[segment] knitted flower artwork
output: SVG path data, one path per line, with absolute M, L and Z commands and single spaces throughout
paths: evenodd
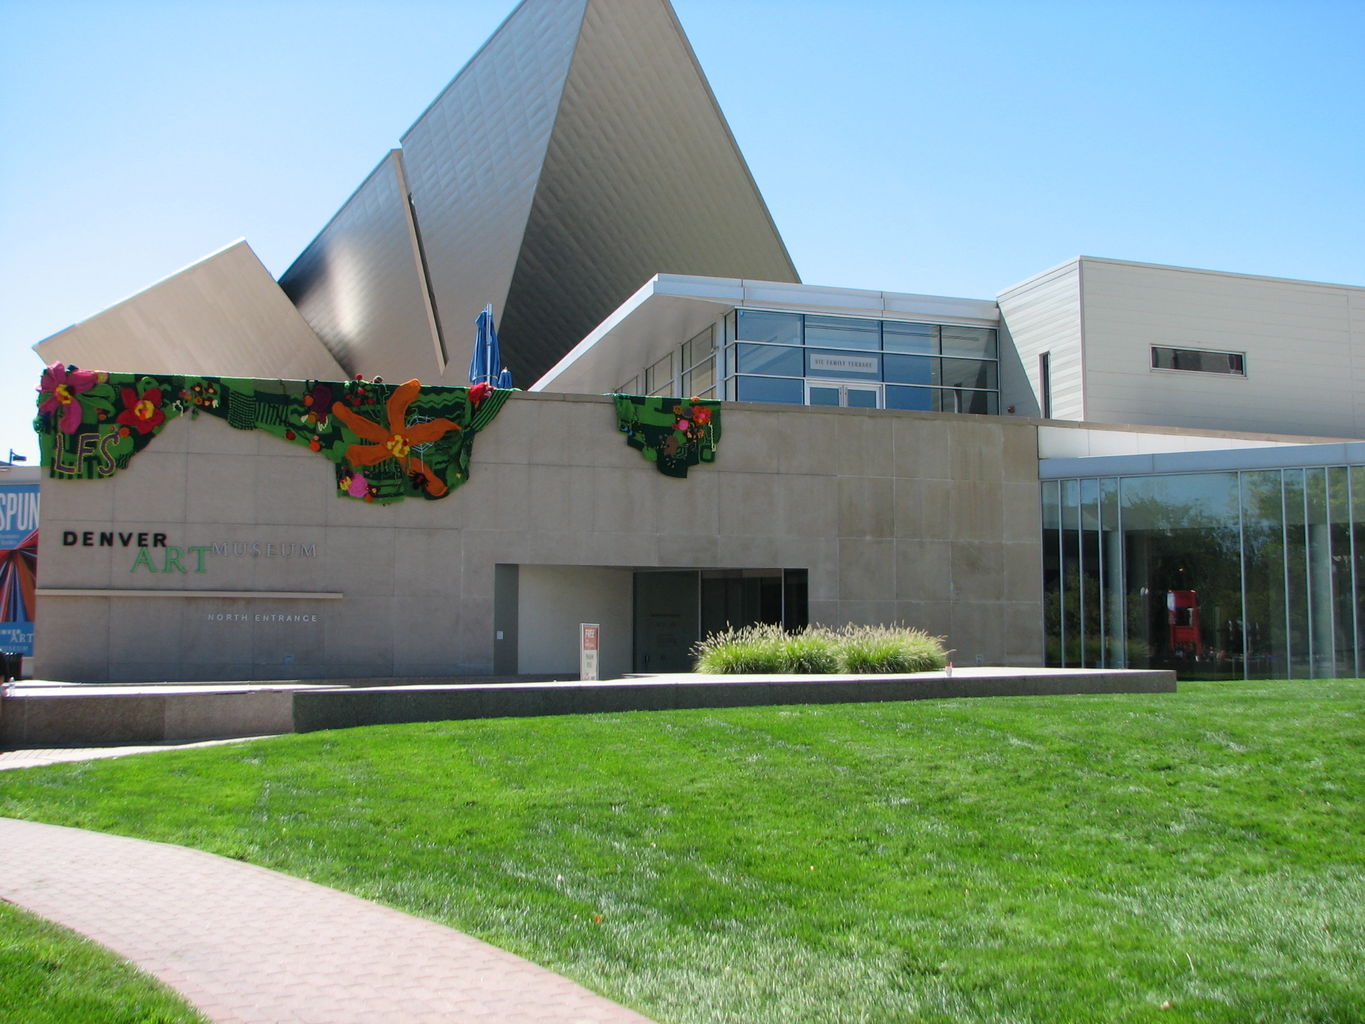
M 242 430 L 260 430 L 321 455 L 336 465 L 337 494 L 378 505 L 413 497 L 441 498 L 468 479 L 473 436 L 493 420 L 512 392 L 508 389 L 484 389 L 477 404 L 464 387 L 424 387 L 415 379 L 395 387 L 380 381 L 296 381 L 85 371 L 56 362 L 42 373 L 36 422 L 44 465 L 54 479 L 95 479 L 109 477 L 123 469 L 177 417 L 207 415 Z
M 44 370 L 38 391 L 47 397 L 41 400 L 39 406 L 40 415 L 51 416 L 56 413 L 58 429 L 67 434 L 77 433 L 84 415 L 78 396 L 90 391 L 98 382 L 98 374 L 55 362 Z

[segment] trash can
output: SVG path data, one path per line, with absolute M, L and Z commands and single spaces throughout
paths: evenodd
M 2 652 L 0 656 L 0 681 L 6 682 L 20 680 L 22 671 L 22 664 L 23 654 L 16 652 Z

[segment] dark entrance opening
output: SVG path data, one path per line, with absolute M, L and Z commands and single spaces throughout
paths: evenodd
M 691 646 L 703 636 L 727 628 L 759 623 L 779 624 L 788 629 L 799 629 L 808 623 L 808 572 L 804 569 L 726 569 L 718 570 L 638 570 L 634 576 L 634 616 L 633 671 L 654 673 L 691 671 Z

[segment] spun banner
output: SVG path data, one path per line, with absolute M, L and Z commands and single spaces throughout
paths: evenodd
M 39 487 L 37 483 L 12 484 L 0 483 L 0 651 L 21 653 L 28 656 L 33 655 L 33 624 L 36 596 L 36 571 L 38 536 Z

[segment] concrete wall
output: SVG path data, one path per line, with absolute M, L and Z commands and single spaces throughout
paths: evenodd
M 567 679 L 578 679 L 579 623 L 596 622 L 602 626 L 599 671 L 600 678 L 617 678 L 631 670 L 632 618 L 632 570 L 625 569 L 572 566 L 522 565 L 519 572 L 518 591 L 519 623 L 526 626 L 518 634 L 518 672 L 529 674 L 557 674 Z
M 288 679 L 488 673 L 494 666 L 495 574 L 499 565 L 671 568 L 804 568 L 809 571 L 810 619 L 826 623 L 899 621 L 946 635 L 958 663 L 1038 664 L 1041 657 L 1039 506 L 1036 423 L 982 417 L 775 406 L 727 404 L 717 463 L 695 468 L 684 481 L 661 476 L 615 429 L 614 409 L 608 398 L 563 395 L 516 395 L 475 443 L 471 480 L 447 499 L 376 506 L 336 497 L 333 466 L 309 452 L 262 434 L 234 430 L 216 418 L 179 418 L 112 480 L 43 480 L 40 595 L 34 676 L 56 680 Z M 154 573 L 134 565 L 139 540 L 147 544 L 159 571 L 170 547 L 182 549 L 180 567 Z M 187 549 L 224 544 L 201 564 Z

